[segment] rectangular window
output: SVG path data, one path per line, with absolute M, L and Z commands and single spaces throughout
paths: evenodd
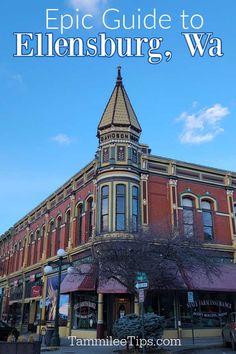
M 125 204 L 126 200 L 125 196 L 126 192 L 126 186 L 122 184 L 118 184 L 116 187 L 116 230 L 119 231 L 123 231 L 126 229 L 125 224 L 126 223 L 125 216 Z
M 135 232 L 139 231 L 138 230 L 138 188 L 135 186 L 133 186 L 132 191 L 132 230 Z
M 132 162 L 137 163 L 137 150 L 133 148 L 132 151 Z
M 184 234 L 186 238 L 190 238 L 194 236 L 194 219 L 193 206 L 193 202 L 191 198 L 186 197 L 182 199 L 183 213 L 183 222 Z
M 101 190 L 101 228 L 101 232 L 105 232 L 108 231 L 108 224 L 109 206 L 109 187 L 107 186 L 103 186 Z
M 213 222 L 212 211 L 212 207 L 211 202 L 207 201 L 202 201 L 201 205 L 202 207 L 203 228 L 204 233 L 204 237 L 205 241 L 212 241 L 213 239 Z

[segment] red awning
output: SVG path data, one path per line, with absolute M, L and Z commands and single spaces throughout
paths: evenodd
M 99 285 L 97 291 L 97 293 L 108 294 L 121 294 L 128 293 L 128 289 L 122 283 L 117 280 L 113 278 L 108 278 L 110 279 L 103 279 L 99 281 Z
M 68 293 L 76 291 L 94 291 L 95 289 L 95 279 L 93 275 L 93 271 L 92 266 L 91 264 L 84 264 L 82 265 L 76 269 L 75 273 L 69 274 L 66 275 L 61 284 L 61 293 Z
M 210 275 L 210 279 L 203 271 L 199 270 L 199 272 L 192 274 L 190 278 L 190 283 L 189 285 L 192 290 L 215 291 L 219 291 L 236 292 L 236 264 L 222 264 L 219 268 L 219 275 L 214 274 Z

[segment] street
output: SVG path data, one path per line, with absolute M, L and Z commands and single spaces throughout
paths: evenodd
M 236 352 L 231 350 L 233 349 L 229 348 L 211 348 L 213 349 L 209 349 L 195 350 L 189 351 L 190 354 L 221 354 L 234 353 Z M 180 352 L 179 354 L 181 354 Z
M 41 351 L 41 353 L 60 354 L 73 354 L 77 353 L 88 354 L 113 354 L 113 351 L 118 348 L 113 347 L 101 346 L 74 346 L 72 347 L 62 347 L 58 350 L 52 351 Z
M 112 347 L 100 346 L 80 346 L 82 347 L 76 346 L 72 347 L 61 347 L 59 350 L 47 352 L 43 352 L 41 353 L 60 354 L 73 354 L 77 353 L 90 354 L 113 354 L 117 348 Z M 221 354 L 236 353 L 230 348 L 225 348 L 221 347 L 223 348 L 200 349 L 188 349 L 188 351 L 178 351 L 178 354 L 186 353 L 193 354 Z M 171 352 L 174 354 L 175 352 L 172 348 Z

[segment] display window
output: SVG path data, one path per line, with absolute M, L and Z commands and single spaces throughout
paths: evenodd
M 193 326 L 196 328 L 217 328 L 222 327 L 226 324 L 227 317 L 230 312 L 234 311 L 233 306 L 233 298 L 231 294 L 207 292 L 193 292 L 193 302 L 188 302 L 187 293 L 183 293 L 179 294 L 180 315 L 181 319 L 181 324 L 182 328 L 190 328 L 193 321 Z
M 97 307 L 98 302 L 97 295 L 89 294 L 83 294 L 79 293 L 81 294 L 74 294 L 73 309 L 73 329 L 96 329 L 97 325 Z

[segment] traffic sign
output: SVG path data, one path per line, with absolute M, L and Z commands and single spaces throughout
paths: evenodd
M 136 281 L 139 282 L 146 282 L 148 280 L 147 275 L 145 272 L 136 272 Z
M 139 292 L 139 303 L 143 303 L 144 301 L 144 296 L 145 298 L 144 293 L 144 289 L 140 289 Z
M 145 282 L 136 282 L 135 286 L 137 290 L 138 289 L 147 289 L 148 287 L 148 282 L 147 281 Z
M 189 291 L 188 290 L 187 296 L 188 294 L 188 303 L 193 303 L 194 301 L 194 297 L 193 292 Z

